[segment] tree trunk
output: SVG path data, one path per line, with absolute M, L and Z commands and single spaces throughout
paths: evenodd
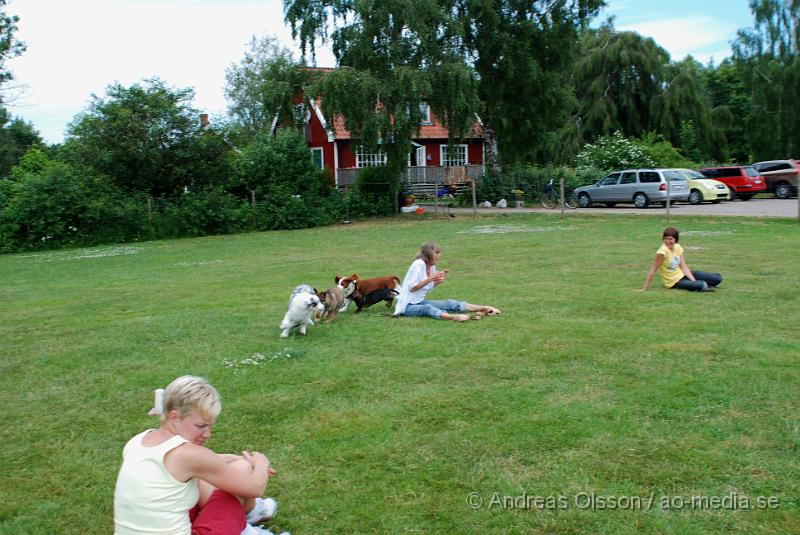
M 498 177 L 501 171 L 501 167 L 496 132 L 494 128 L 491 114 L 487 110 L 483 119 L 483 127 L 485 138 L 485 164 L 488 174 Z

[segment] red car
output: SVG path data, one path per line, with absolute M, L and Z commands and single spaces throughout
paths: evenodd
M 717 180 L 726 184 L 730 190 L 732 200 L 739 198 L 744 201 L 748 201 L 757 193 L 766 191 L 766 185 L 765 180 L 753 166 L 721 166 L 700 169 L 699 172 L 708 178 Z

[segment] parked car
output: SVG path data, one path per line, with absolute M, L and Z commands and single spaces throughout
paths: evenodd
M 766 182 L 757 169 L 753 166 L 720 166 L 700 169 L 699 172 L 706 177 L 720 181 L 727 185 L 730 190 L 730 200 L 738 198 L 744 201 L 748 201 L 757 193 L 766 191 Z
M 604 203 L 608 206 L 613 206 L 619 203 L 632 203 L 638 208 L 647 208 L 649 204 L 655 202 L 666 205 L 668 184 L 669 180 L 670 202 L 688 200 L 689 194 L 688 182 L 685 176 L 675 169 L 632 169 L 610 174 L 593 185 L 580 187 L 575 190 L 580 208 L 589 208 L 594 202 Z
M 775 196 L 780 199 L 786 199 L 797 194 L 798 188 L 798 182 L 800 182 L 800 163 L 796 160 L 774 160 L 756 163 L 754 166 L 761 174 L 764 178 L 767 191 L 774 192 Z
M 725 184 L 717 180 L 711 179 L 696 171 L 689 169 L 677 169 L 688 179 L 689 191 L 688 203 L 696 205 L 705 202 L 710 202 L 716 204 L 724 200 L 730 200 L 730 190 Z

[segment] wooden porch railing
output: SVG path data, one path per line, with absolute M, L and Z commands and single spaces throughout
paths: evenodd
M 416 185 L 447 185 L 463 183 L 469 180 L 477 180 L 484 175 L 484 165 L 468 165 L 464 166 L 443 167 L 435 166 L 413 166 L 406 169 L 404 185 L 412 187 Z M 345 188 L 351 186 L 356 182 L 358 174 L 363 168 L 346 168 L 338 170 L 337 188 Z

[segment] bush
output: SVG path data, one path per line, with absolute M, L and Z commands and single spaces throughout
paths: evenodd
M 655 161 L 642 147 L 633 140 L 626 138 L 618 131 L 611 135 L 600 137 L 592 144 L 586 144 L 576 158 L 577 167 L 594 167 L 604 169 L 620 170 L 625 169 L 655 167 Z
M 697 168 L 697 164 L 685 156 L 668 141 L 664 139 L 661 135 L 651 132 L 643 136 L 641 140 L 635 140 L 634 143 L 638 144 L 649 156 L 653 160 L 655 167 L 676 168 Z
M 154 211 L 150 233 L 152 238 L 166 238 L 192 236 L 199 236 L 237 232 L 252 226 L 251 210 L 247 202 L 227 193 L 217 186 L 206 188 L 196 192 L 189 192 L 172 199 L 161 199 L 153 203 Z
M 561 166 L 546 166 L 517 165 L 507 167 L 501 176 L 495 176 L 487 175 L 480 180 L 476 186 L 476 194 L 478 203 L 487 200 L 495 204 L 501 198 L 511 199 L 513 190 L 523 190 L 525 200 L 534 201 L 539 199 L 546 185 L 550 179 L 554 179 L 554 187 L 558 187 L 561 177 L 565 181 L 565 191 L 569 192 L 580 186 L 593 183 L 603 177 L 607 173 L 595 167 L 572 168 Z M 461 197 L 460 202 L 471 203 L 471 192 L 465 192 Z
M 238 186 L 246 191 L 256 191 L 258 228 L 265 229 L 291 229 L 315 226 L 331 220 L 331 215 L 323 213 L 318 207 L 321 198 L 328 195 L 327 180 L 323 172 L 314 165 L 303 135 L 296 130 L 286 129 L 280 131 L 276 138 L 267 133 L 260 134 L 245 148 L 237 162 Z
M 375 215 L 392 215 L 395 211 L 396 199 L 400 189 L 400 178 L 398 173 L 388 166 L 362 168 L 359 173 L 355 185 L 355 189 L 360 197 L 350 199 L 355 205 L 360 216 Z M 369 203 L 371 207 L 362 206 L 362 203 Z

